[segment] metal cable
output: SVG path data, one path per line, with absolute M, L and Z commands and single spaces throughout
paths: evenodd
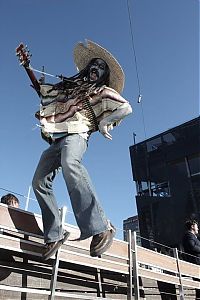
M 138 103 L 142 104 L 141 105 L 142 118 L 144 134 L 146 140 L 146 129 L 144 115 L 143 106 L 141 101 L 142 99 L 141 88 L 139 75 L 137 59 L 135 47 L 134 40 L 132 25 L 131 13 L 130 11 L 129 0 L 127 0 L 127 7 L 129 23 L 130 28 L 131 40 L 132 48 L 134 59 L 136 71 L 137 80 L 138 90 L 139 95 L 138 96 Z
M 135 64 L 136 72 L 137 80 L 139 95 L 141 95 L 141 89 L 139 77 L 138 67 L 135 47 L 133 35 L 132 24 L 131 14 L 130 11 L 129 0 L 127 0 L 127 6 L 129 21 L 131 35 L 132 47 L 133 53 Z

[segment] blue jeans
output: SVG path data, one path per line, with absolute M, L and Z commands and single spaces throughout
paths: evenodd
M 83 155 L 87 148 L 87 140 L 86 140 L 78 134 L 70 134 L 52 143 L 48 149 L 43 152 L 33 178 L 33 189 L 40 206 L 42 214 L 44 230 L 44 241 L 47 243 L 56 241 L 62 238 L 61 219 L 60 221 L 59 211 L 56 200 L 54 196 L 52 187 L 53 181 L 57 173 L 62 169 L 63 176 L 66 183 L 72 206 L 76 220 L 81 232 L 80 239 L 85 239 L 89 237 L 100 233 L 108 229 L 108 222 L 104 213 L 99 203 L 93 186 L 87 171 L 81 163 Z

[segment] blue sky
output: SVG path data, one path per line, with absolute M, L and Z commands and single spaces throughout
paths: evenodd
M 100 133 L 94 134 L 91 138 L 88 150 L 83 161 L 92 178 L 103 207 L 109 219 L 119 228 L 118 237 L 122 237 L 122 224 L 123 220 L 137 213 L 135 202 L 135 186 L 133 181 L 129 153 L 129 148 L 133 143 L 133 132 L 136 132 L 136 143 L 198 116 L 199 110 L 199 0 L 129 0 L 132 26 L 141 90 L 143 96 L 141 105 L 137 103 L 138 91 L 135 62 L 132 47 L 130 27 L 126 0 L 104 0 L 100 1 L 88 0 L 39 0 L 0 0 L 0 27 L 1 39 L 0 76 L 1 84 L 0 88 L 1 96 L 1 161 L 0 196 L 6 193 L 2 188 L 24 195 L 27 195 L 34 171 L 41 154 L 48 145 L 41 139 L 34 114 L 39 106 L 39 100 L 30 83 L 24 69 L 20 67 L 15 56 L 15 49 L 20 42 L 27 44 L 32 54 L 31 65 L 37 69 L 41 69 L 44 64 L 46 71 L 53 74 L 75 75 L 76 71 L 73 61 L 73 49 L 77 42 L 82 41 L 87 38 L 93 40 L 109 50 L 120 61 L 126 76 L 126 80 L 123 95 L 131 103 L 134 112 L 124 120 L 120 126 L 112 131 L 113 141 L 106 140 Z M 55 180 L 55 192 L 59 206 L 66 205 L 71 212 L 71 206 L 65 185 L 61 175 Z M 36 200 L 30 200 L 29 210 L 40 213 Z M 75 225 L 73 214 L 69 212 L 66 221 Z M 22 210 L 25 206 L 25 198 L 19 196 Z M 50 77 L 45 81 L 58 82 Z M 31 190 L 31 198 L 35 198 Z

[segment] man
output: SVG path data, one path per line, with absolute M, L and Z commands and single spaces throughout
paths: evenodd
M 189 220 L 185 222 L 186 230 L 187 230 L 183 238 L 183 246 L 184 250 L 188 255 L 186 256 L 186 260 L 189 262 L 194 263 L 200 265 L 200 242 L 197 237 L 199 229 L 198 228 L 198 223 L 194 220 Z
M 89 137 L 93 132 L 98 131 L 106 138 L 113 139 L 109 131 L 120 123 L 123 118 L 132 112 L 131 105 L 118 93 L 122 92 L 124 84 L 124 74 L 122 68 L 114 57 L 108 51 L 92 41 L 87 41 L 86 46 L 82 43 L 78 43 L 74 50 L 74 61 L 79 73 L 72 77 L 66 78 L 61 76 L 63 80 L 55 85 L 45 84 L 41 84 L 37 81 L 33 79 L 33 74 L 30 74 L 30 70 L 27 71 L 41 100 L 41 104 L 40 111 L 35 114 L 40 121 L 42 134 L 43 138 L 49 141 L 51 145 L 42 155 L 35 173 L 33 180 L 33 189 L 42 211 L 44 230 L 44 238 L 46 245 L 46 251 L 44 255 L 45 260 L 50 258 L 67 238 L 68 234 L 61 231 L 61 224 L 58 207 L 53 193 L 52 186 L 53 180 L 61 166 L 64 179 L 66 183 L 72 206 L 77 223 L 80 229 L 80 239 L 85 239 L 92 237 L 90 248 L 90 256 L 99 256 L 106 251 L 111 246 L 115 232 L 115 228 L 107 219 L 101 207 L 87 171 L 81 163 L 83 155 L 86 150 Z M 23 47 L 20 44 L 18 51 Z
M 19 208 L 19 202 L 18 198 L 14 195 L 10 193 L 8 194 L 7 194 L 1 197 L 1 203 L 2 203 L 6 204 L 15 208 Z

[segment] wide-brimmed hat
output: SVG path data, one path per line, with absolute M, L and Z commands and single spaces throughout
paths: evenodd
M 121 93 L 123 89 L 124 85 L 125 76 L 122 68 L 118 62 L 113 56 L 112 54 L 105 49 L 99 45 L 89 40 L 86 40 L 86 45 L 80 42 L 75 46 L 74 51 L 74 62 L 77 67 L 79 71 L 83 70 L 93 58 L 98 58 L 102 59 L 106 62 L 109 67 L 110 71 L 110 81 L 109 86 L 114 89 L 118 92 Z

